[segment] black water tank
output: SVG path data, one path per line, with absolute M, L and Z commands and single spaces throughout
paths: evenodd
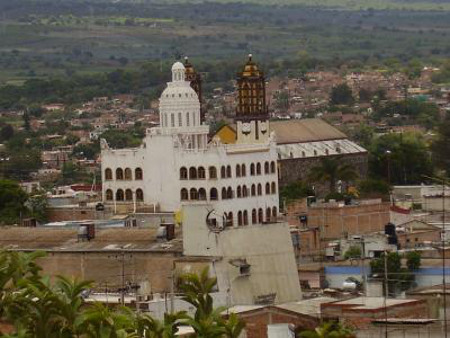
M 385 226 L 385 234 L 391 236 L 395 236 L 396 234 L 396 226 L 392 223 L 387 223 Z

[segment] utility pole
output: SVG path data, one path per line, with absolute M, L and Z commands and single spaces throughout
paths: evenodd
M 388 336 L 388 314 L 387 307 L 388 287 L 388 278 L 387 259 L 387 252 L 385 249 L 384 254 L 384 284 L 385 290 L 384 301 L 384 305 L 385 325 L 385 338 L 389 337 Z

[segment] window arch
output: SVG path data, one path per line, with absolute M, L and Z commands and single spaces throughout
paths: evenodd
M 231 212 L 229 212 L 227 216 L 227 222 L 226 226 L 233 226 L 233 213 Z
M 252 209 L 252 224 L 257 224 L 257 213 L 256 209 Z
M 204 167 L 200 166 L 198 169 L 197 173 L 198 175 L 198 179 L 205 179 L 206 177 L 206 172 Z
M 272 209 L 272 216 L 275 221 L 277 217 L 277 208 L 275 205 Z
M 209 179 L 217 179 L 217 171 L 216 167 L 212 166 L 210 166 L 208 170 L 209 170 Z
M 216 188 L 211 188 L 210 191 L 210 200 L 218 200 L 218 192 Z
M 189 199 L 189 197 L 188 190 L 186 188 L 182 188 L 184 189 L 181 189 L 180 196 L 181 201 L 185 201 Z
M 118 189 L 116 192 L 116 201 L 123 201 L 124 199 L 124 191 L 122 189 Z
M 142 180 L 143 178 L 143 170 L 140 168 L 136 168 L 135 171 L 135 180 Z
M 225 166 L 222 166 L 221 169 L 221 178 L 225 178 L 227 177 L 226 173 L 226 169 Z
M 110 168 L 106 168 L 105 171 L 105 180 L 111 180 L 113 179 L 112 170 Z
M 266 222 L 270 222 L 271 220 L 271 208 L 269 208 L 271 207 L 267 208 L 266 213 Z
M 200 188 L 198 191 L 198 200 L 206 200 L 207 198 L 206 190 L 204 188 Z
M 261 164 L 258 162 L 256 166 L 256 173 L 257 175 L 261 175 Z
M 246 186 L 247 185 L 243 185 L 242 190 L 242 197 L 248 197 L 248 190 Z
M 124 174 L 125 180 L 132 180 L 132 172 L 130 168 L 126 168 L 124 172 Z
M 232 199 L 233 197 L 233 192 L 231 187 L 228 187 L 227 192 L 227 197 L 228 199 Z
M 123 169 L 119 168 L 117 168 L 116 171 L 116 180 L 123 180 Z
M 238 226 L 242 226 L 243 224 L 243 222 L 242 211 L 238 211 Z
M 257 186 L 257 192 L 258 196 L 261 196 L 262 194 L 262 185 L 259 183 Z
M 269 174 L 269 162 L 266 161 L 264 164 L 264 172 L 265 174 Z
M 198 193 L 196 189 L 195 188 L 191 188 L 190 191 L 190 200 L 198 200 Z
M 277 183 L 273 182 L 271 184 L 271 192 L 272 194 L 276 194 L 276 184 Z
M 111 189 L 107 189 L 105 194 L 106 196 L 106 200 L 108 201 L 112 201 L 113 199 L 113 191 Z
M 237 190 L 237 196 L 235 197 L 240 198 L 242 197 L 242 193 L 241 186 L 238 186 L 236 192 Z
M 241 177 L 241 168 L 239 164 L 237 164 L 236 167 L 236 177 Z
M 222 189 L 221 196 L 222 200 L 228 199 L 227 198 L 227 190 L 224 186 Z
M 255 175 L 255 164 L 253 163 L 251 163 L 250 168 L 250 175 L 253 176 Z
M 125 192 L 125 200 L 128 201 L 132 201 L 133 199 L 133 193 L 131 189 L 126 189 Z
M 242 164 L 241 167 L 241 176 L 244 177 L 246 176 L 246 168 L 245 164 Z
M 252 184 L 251 189 L 251 196 L 255 196 L 256 194 L 256 188 L 255 184 Z
M 138 188 L 136 191 L 136 200 L 139 201 L 143 201 L 144 199 L 144 194 L 142 189 Z
M 181 167 L 180 170 L 180 180 L 187 180 L 188 178 L 188 172 L 186 167 Z
M 231 178 L 232 176 L 232 172 L 231 167 L 229 164 L 226 169 L 227 178 Z
M 270 194 L 271 193 L 270 188 L 270 183 L 266 183 L 265 188 L 265 194 Z
M 271 161 L 270 166 L 270 170 L 273 175 L 276 171 L 276 165 L 275 161 Z
M 243 223 L 244 225 L 248 225 L 248 214 L 247 210 L 244 210 L 243 215 Z
M 194 167 L 190 167 L 189 170 L 189 179 L 197 179 L 197 169 Z
M 260 208 L 258 210 L 258 223 L 261 223 L 261 225 L 264 221 L 263 214 L 263 210 L 264 209 Z

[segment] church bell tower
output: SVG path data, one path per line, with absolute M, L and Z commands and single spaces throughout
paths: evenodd
M 242 72 L 238 73 L 237 82 L 238 90 L 238 94 L 235 121 L 237 126 L 237 143 L 262 143 L 268 140 L 269 134 L 269 119 L 268 108 L 266 104 L 265 89 L 265 78 L 263 73 L 252 59 L 252 55 L 250 54 Z
M 193 66 L 189 61 L 188 57 L 185 57 L 184 68 L 185 66 L 185 80 L 188 81 L 197 94 L 200 102 L 200 115 L 201 123 L 205 122 L 205 119 L 204 108 L 202 104 L 202 82 L 200 74 L 196 72 Z

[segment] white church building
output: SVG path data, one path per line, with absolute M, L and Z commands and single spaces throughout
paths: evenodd
M 226 216 L 226 225 L 243 225 L 265 223 L 277 218 L 279 201 L 278 194 L 277 153 L 274 133 L 269 133 L 269 117 L 265 100 L 265 87 L 264 76 L 250 57 L 238 79 L 239 98 L 236 116 L 237 139 L 235 144 L 222 144 L 218 138 L 208 141 L 209 126 L 202 123 L 199 96 L 190 82 L 186 80 L 186 67 L 179 61 L 172 66 L 172 81 L 168 83 L 160 98 L 160 126 L 148 129 L 140 147 L 123 149 L 111 149 L 104 139 L 101 144 L 103 200 L 105 204 L 113 205 L 116 211 L 125 205 L 134 209 L 145 206 L 155 206 L 162 212 L 175 212 L 181 209 L 183 203 L 196 201 L 210 204 L 215 212 Z

